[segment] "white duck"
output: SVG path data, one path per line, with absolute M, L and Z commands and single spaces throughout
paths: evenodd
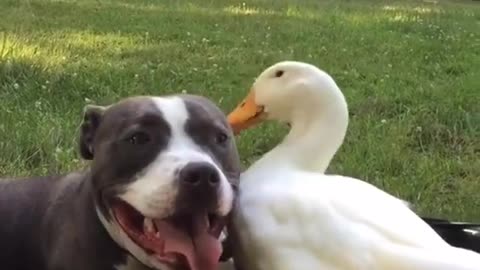
M 239 270 L 445 270 L 480 270 L 480 254 L 450 246 L 400 200 L 366 182 L 349 177 L 323 174 L 337 150 L 342 144 L 348 125 L 348 110 L 344 96 L 334 81 L 328 74 L 309 64 L 288 61 L 278 63 L 268 68 L 256 79 L 248 96 L 228 117 L 234 130 L 238 132 L 267 119 L 277 120 L 291 124 L 291 130 L 283 141 L 244 172 L 241 177 L 238 200 L 233 213 L 232 225 L 229 230 L 234 249 L 234 259 Z

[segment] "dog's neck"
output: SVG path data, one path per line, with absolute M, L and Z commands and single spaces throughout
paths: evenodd
M 146 266 L 139 261 L 127 251 L 123 245 L 112 233 L 109 229 L 109 225 L 107 219 L 105 215 L 108 210 L 103 206 L 100 203 L 102 199 L 98 195 L 93 192 L 93 188 L 91 185 L 92 177 L 90 176 L 87 178 L 90 180 L 87 187 L 85 189 L 87 196 L 88 202 L 83 202 L 89 204 L 88 211 L 93 225 L 93 218 L 95 221 L 96 226 L 102 227 L 102 234 L 107 236 L 109 240 L 123 255 L 124 259 L 120 262 L 113 265 L 113 269 L 118 270 L 151 270 L 153 269 Z M 94 214 L 91 211 L 93 208 Z
M 120 232 L 116 231 L 120 228 L 114 228 L 108 221 L 100 207 L 96 202 L 94 206 L 97 216 L 97 217 L 105 231 L 113 241 L 125 250 L 126 250 L 125 243 L 122 242 L 122 238 L 119 234 Z M 129 253 L 130 252 L 125 251 L 126 255 L 126 259 L 120 263 L 114 265 L 114 270 L 149 270 L 152 269 L 146 266 L 141 263 Z M 127 237 L 125 234 L 123 237 Z M 98 201 L 98 199 L 94 201 Z
M 59 181 L 72 181 L 68 183 L 62 182 L 56 183 L 63 185 L 61 195 L 62 197 L 54 198 L 56 203 L 49 212 L 52 216 L 55 213 L 64 213 L 63 215 L 48 219 L 48 223 L 45 224 L 45 233 L 51 236 L 44 246 L 44 250 L 48 255 L 48 267 L 56 269 L 87 269 L 96 270 L 113 269 L 114 266 L 124 264 L 127 257 L 127 252 L 122 249 L 113 241 L 100 221 L 95 210 L 95 196 L 91 178 L 88 172 L 83 172 L 86 174 L 81 177 L 71 178 L 68 175 Z

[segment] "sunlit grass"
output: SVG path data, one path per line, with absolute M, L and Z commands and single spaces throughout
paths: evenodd
M 244 6 L 229 6 L 224 9 L 224 11 L 230 13 L 234 14 L 249 15 L 254 14 L 258 14 L 261 12 L 257 9 L 253 8 L 248 8 Z M 266 12 L 262 12 L 262 14 L 268 13 Z
M 58 48 L 44 47 L 25 38 L 14 34 L 8 34 L 4 32 L 0 37 L 0 59 L 9 63 L 16 61 L 28 61 L 33 63 L 40 64 L 46 68 L 49 67 L 57 67 L 62 65 L 66 60 L 69 53 L 65 50 Z M 36 42 L 42 42 L 41 40 Z
M 63 172 L 80 168 L 86 164 L 78 158 L 76 145 L 83 106 L 88 103 L 108 104 L 128 95 L 187 92 L 204 95 L 215 101 L 226 113 L 242 98 L 259 72 L 276 61 L 291 59 L 311 62 L 331 73 L 345 93 L 351 112 L 351 122 L 345 143 L 328 171 L 359 177 L 415 204 L 422 213 L 453 218 L 479 220 L 480 198 L 480 116 L 479 105 L 480 52 L 478 48 L 480 7 L 471 1 L 399 1 L 363 0 L 354 1 L 314 0 L 280 1 L 264 0 L 249 2 L 226 0 L 219 1 L 84 0 L 0 0 L 0 171 L 0 175 L 30 175 Z M 243 134 L 237 141 L 245 166 L 275 145 L 287 130 L 272 123 Z

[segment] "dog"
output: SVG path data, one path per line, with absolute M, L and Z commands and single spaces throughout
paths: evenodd
M 232 132 L 223 112 L 213 103 L 205 98 L 193 95 L 174 95 L 161 97 L 142 96 L 130 97 L 106 107 L 90 105 L 86 107 L 80 133 L 79 153 L 90 163 L 86 170 L 59 176 L 39 177 L 20 179 L 4 179 L 0 181 L 0 268 L 7 270 L 135 270 L 146 269 L 169 270 L 205 270 L 216 269 L 222 248 L 219 237 L 233 204 L 240 173 L 240 162 Z

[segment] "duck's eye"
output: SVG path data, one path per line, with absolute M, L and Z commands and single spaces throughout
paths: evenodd
M 278 78 L 283 76 L 284 72 L 283 70 L 278 70 L 277 72 L 276 70 L 275 77 L 277 77 Z
M 150 136 L 147 133 L 143 132 L 137 132 L 127 138 L 126 141 L 129 143 L 133 145 L 144 145 L 150 142 L 151 140 Z
M 215 142 L 218 144 L 224 144 L 228 139 L 228 135 L 222 132 L 221 132 L 217 134 L 215 138 Z

